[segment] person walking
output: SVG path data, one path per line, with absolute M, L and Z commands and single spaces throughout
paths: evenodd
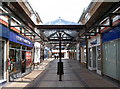
M 56 56 L 57 60 L 59 58 L 59 54 L 57 52 Z
M 54 54 L 54 58 L 56 59 L 56 54 Z

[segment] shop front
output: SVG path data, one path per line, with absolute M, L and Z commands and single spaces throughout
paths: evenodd
M 96 35 L 98 36 L 92 38 L 89 40 L 88 41 L 88 67 L 90 70 L 94 70 L 99 74 L 101 74 L 101 53 L 100 40 L 100 35 Z
M 6 27 L 0 24 L 0 84 L 1 84 L 7 81 L 7 76 L 6 78 L 7 71 L 5 70 L 7 70 L 6 66 L 7 60 L 7 56 L 6 58 L 7 54 L 6 52 L 8 52 L 6 50 L 7 46 L 7 42 L 9 38 L 9 29 Z M 3 32 L 3 30 L 4 30 L 4 31 Z
M 108 31 L 103 33 L 102 37 L 103 49 L 103 74 L 115 79 L 120 81 L 120 25 L 118 26 L 117 26 L 113 28 L 112 28 Z
M 10 64 L 9 68 L 10 78 L 11 81 L 16 78 L 20 77 L 25 74 L 30 72 L 31 71 L 32 57 L 32 51 L 33 45 L 32 41 L 18 34 L 11 31 L 10 33 L 10 37 L 9 42 L 10 40 L 9 54 L 9 58 Z

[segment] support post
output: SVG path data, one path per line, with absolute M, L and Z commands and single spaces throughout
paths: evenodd
M 61 33 L 59 33 L 59 58 L 60 56 L 59 62 L 61 62 Z
M 86 37 L 86 68 L 88 68 L 88 41 Z
M 57 73 L 59 76 L 59 81 L 62 81 L 63 69 L 63 62 L 61 60 L 61 33 L 59 33 L 59 57 L 58 68 Z
M 7 75 L 6 79 L 7 77 L 7 83 L 10 82 L 10 65 L 8 65 L 8 62 L 10 62 L 9 55 L 9 40 L 7 40 L 6 47 L 6 56 L 7 62 L 6 63 L 7 67 L 6 71 L 7 69 L 6 73 L 7 73 L 6 77 Z
M 10 48 L 9 50 L 10 46 L 10 41 L 8 39 L 7 44 L 7 50 L 6 55 L 7 53 L 6 57 L 7 55 L 7 60 L 11 61 L 10 60 L 10 54 L 9 56 Z M 10 69 L 7 69 L 7 82 L 8 82 L 12 81 L 10 79 Z M 8 27 L 10 30 L 11 21 L 11 17 L 9 15 L 8 17 Z M 8 62 L 7 65 L 8 67 Z M 10 66 L 9 65 L 9 67 L 10 67 Z

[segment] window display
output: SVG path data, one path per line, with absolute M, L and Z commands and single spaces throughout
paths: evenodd
M 20 71 L 21 67 L 20 62 L 21 61 L 20 58 L 20 49 L 19 49 L 14 48 L 10 49 L 10 72 L 13 72 Z
M 91 63 L 92 57 L 92 48 L 89 48 L 89 60 L 88 61 L 89 67 L 91 67 Z
M 26 47 L 22 46 L 15 44 L 17 45 L 11 44 L 10 47 L 10 55 L 9 53 L 10 59 L 10 69 L 9 67 L 10 70 L 8 71 L 13 72 L 20 72 L 25 73 L 26 72 L 26 68 L 29 68 L 31 63 L 32 63 L 32 54 L 31 49 L 30 49 Z

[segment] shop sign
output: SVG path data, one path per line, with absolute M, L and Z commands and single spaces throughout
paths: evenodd
M 96 39 L 89 44 L 93 45 L 97 44 L 97 39 Z
M 29 52 L 26 52 L 26 59 L 31 59 L 31 54 L 33 53 Z
M 108 42 L 113 40 L 118 39 L 120 38 L 120 25 L 116 26 L 115 28 L 113 28 L 110 30 L 102 34 L 102 42 L 105 43 L 103 42 Z
M 33 47 L 33 45 L 32 41 L 18 34 L 11 31 L 10 32 L 10 41 L 14 41 L 13 42 L 21 44 L 26 46 Z
M 17 41 L 19 41 L 30 45 L 30 41 L 27 40 L 19 36 L 16 36 Z

